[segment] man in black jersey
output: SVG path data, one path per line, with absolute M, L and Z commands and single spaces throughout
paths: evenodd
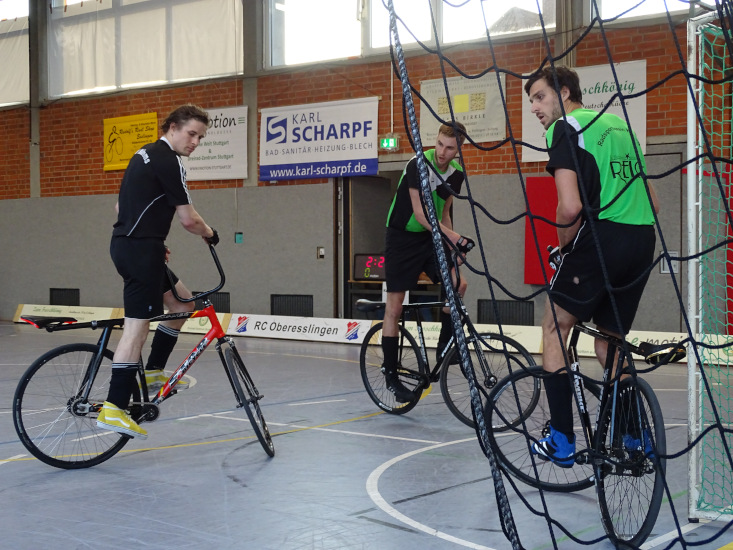
M 387 298 L 384 317 L 382 341 L 386 385 L 398 402 L 407 402 L 413 398 L 412 392 L 401 383 L 397 374 L 399 331 L 398 325 L 406 290 L 414 289 L 421 273 L 425 272 L 432 281 L 440 281 L 434 252 L 430 226 L 423 209 L 420 175 L 417 164 L 417 157 L 413 157 L 405 167 L 388 214 L 386 237 L 385 262 Z M 424 152 L 425 159 L 428 164 L 429 182 L 432 192 L 432 197 L 441 231 L 445 238 L 465 252 L 468 244 L 474 242 L 453 231 L 452 215 L 453 193 L 459 193 L 465 176 L 460 164 L 454 160 L 466 134 L 464 125 L 455 121 L 454 126 L 443 124 L 439 129 L 435 148 Z M 441 311 L 441 331 L 438 344 L 438 356 L 449 340 L 452 332 L 449 314 Z M 458 292 L 462 296 L 465 292 L 467 283 L 463 280 Z
M 184 105 L 173 111 L 162 125 L 163 136 L 157 141 L 144 146 L 132 157 L 123 177 L 116 207 L 118 218 L 114 226 L 110 249 L 113 262 L 124 281 L 125 322 L 122 335 L 114 355 L 109 393 L 97 420 L 97 426 L 145 440 L 147 433 L 126 412 L 136 380 L 135 376 L 149 329 L 150 319 L 163 313 L 164 302 L 170 312 L 191 311 L 194 303 L 181 303 L 173 296 L 166 272 L 166 263 L 169 252 L 164 243 L 175 213 L 185 229 L 212 244 L 218 243 L 218 235 L 194 209 L 186 182 L 186 172 L 180 157 L 191 155 L 205 135 L 209 124 L 208 113 L 195 105 Z M 167 380 L 162 370 L 176 342 L 179 331 L 185 320 L 161 322 L 156 330 L 146 371 L 146 381 L 152 385 Z M 174 276 L 176 290 L 183 299 L 191 297 L 190 291 Z

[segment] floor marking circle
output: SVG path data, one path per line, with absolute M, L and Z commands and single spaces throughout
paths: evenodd
M 448 534 L 420 523 L 413 519 L 403 514 L 390 505 L 379 493 L 378 485 L 379 479 L 384 472 L 395 464 L 403 460 L 414 456 L 418 454 L 454 444 L 475 441 L 474 437 L 463 439 L 434 445 L 415 450 L 396 457 L 388 461 L 381 465 L 372 472 L 366 482 L 366 489 L 369 496 L 376 506 L 393 518 L 415 529 L 444 540 L 469 548 L 476 550 L 495 550 L 495 549 L 468 541 Z

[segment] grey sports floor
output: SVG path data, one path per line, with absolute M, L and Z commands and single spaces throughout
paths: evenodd
M 234 399 L 216 352 L 207 350 L 189 372 L 193 386 L 163 404 L 160 420 L 145 425 L 150 435 L 147 441 L 131 441 L 115 458 L 90 469 L 71 471 L 54 469 L 29 456 L 17 437 L 12 423 L 11 402 L 18 379 L 30 363 L 43 352 L 67 342 L 96 341 L 97 333 L 87 330 L 50 334 L 25 325 L 0 324 L 0 549 L 274 549 L 508 549 L 512 546 L 502 534 L 490 469 L 471 429 L 458 422 L 445 407 L 437 387 L 404 417 L 381 413 L 364 392 L 358 368 L 358 346 L 250 339 L 238 339 L 246 363 L 264 396 L 262 406 L 275 441 L 276 457 L 268 458 L 255 438 L 243 411 L 233 409 Z M 677 365 L 648 377 L 663 406 L 670 453 L 686 445 L 686 372 Z M 573 495 L 545 494 L 547 506 L 569 531 L 586 540 L 603 535 L 593 488 Z M 707 538 L 719 530 L 722 523 L 687 523 L 686 459 L 668 461 L 669 482 L 675 509 L 690 544 Z M 505 484 L 523 548 L 534 550 L 554 548 L 547 521 L 531 514 L 509 484 Z M 667 548 L 675 530 L 670 505 L 665 501 L 653 535 L 643 548 Z M 182 334 L 172 360 L 182 358 L 200 338 Z M 698 549 L 732 549 L 733 530 Z M 519 483 L 518 487 L 533 506 L 541 506 L 539 492 Z M 557 548 L 581 548 L 556 528 Z M 592 547 L 613 548 L 607 541 Z

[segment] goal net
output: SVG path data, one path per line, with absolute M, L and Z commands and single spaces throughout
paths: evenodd
M 733 444 L 733 436 L 728 430 L 733 424 L 733 397 L 730 392 L 733 361 L 733 349 L 728 345 L 733 339 L 733 238 L 731 211 L 731 174 L 733 115 L 732 53 L 730 49 L 730 29 L 723 29 L 713 14 L 688 21 L 689 73 L 700 78 L 690 81 L 695 87 L 688 104 L 688 157 L 697 161 L 687 166 L 689 256 L 692 260 L 688 263 L 689 291 L 689 315 L 699 342 L 698 351 L 701 368 L 697 368 L 697 358 L 690 353 L 689 385 L 690 411 L 689 434 L 691 443 L 700 440 L 693 448 L 689 462 L 689 517 L 719 519 L 721 514 L 733 516 L 733 473 L 730 467 L 730 455 Z

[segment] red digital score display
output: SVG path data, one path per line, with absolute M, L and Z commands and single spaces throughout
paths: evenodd
M 385 280 L 385 259 L 383 255 L 375 254 L 356 254 L 354 257 L 354 280 Z

